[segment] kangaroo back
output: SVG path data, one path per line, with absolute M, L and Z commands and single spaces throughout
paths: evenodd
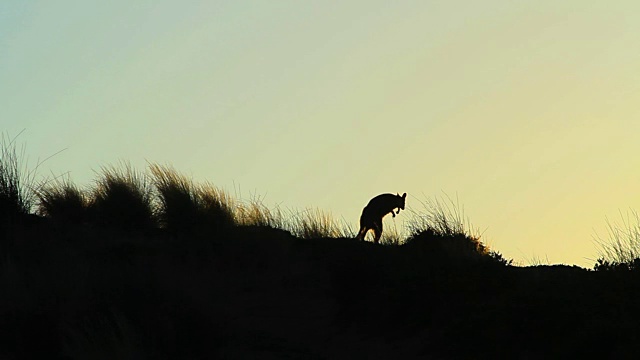
M 360 218 L 360 229 L 356 238 L 363 240 L 367 232 L 370 230 L 374 230 L 374 242 L 377 244 L 381 236 L 383 227 L 382 220 L 383 217 L 390 213 L 395 217 L 394 209 L 398 208 L 397 213 L 399 213 L 401 209 L 404 210 L 405 206 L 406 192 L 401 196 L 398 194 L 394 195 L 389 193 L 385 193 L 372 198 L 364 209 Z
M 371 217 L 375 217 L 379 216 L 382 217 L 397 208 L 404 210 L 405 204 L 406 194 L 405 192 L 402 196 L 389 193 L 384 193 L 386 194 L 381 194 L 371 199 L 365 208 L 365 212 Z

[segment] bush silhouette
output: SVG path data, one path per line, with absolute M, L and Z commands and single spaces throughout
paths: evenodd
M 266 206 L 259 197 L 255 197 L 247 201 L 239 203 L 235 208 L 235 217 L 238 225 L 249 226 L 270 227 L 280 229 L 287 229 L 288 225 L 281 209 L 277 207 L 275 209 L 271 209 Z
M 444 235 L 437 233 L 430 228 L 408 238 L 403 246 L 417 254 L 421 254 L 430 259 L 439 263 L 449 264 L 470 263 L 481 261 L 489 261 L 507 265 L 512 261 L 504 259 L 500 253 L 491 251 L 479 239 L 462 234 Z
M 0 139 L 0 227 L 11 225 L 25 216 L 29 214 L 35 202 L 35 198 L 33 191 L 35 183 L 34 178 L 35 170 L 29 170 L 26 166 L 24 159 L 24 148 L 21 153 L 17 150 L 16 137 L 10 138 L 3 134 Z
M 196 228 L 206 228 L 218 231 L 235 225 L 235 220 L 231 198 L 222 191 L 209 184 L 197 186 L 189 179 L 179 174 L 171 167 L 151 164 L 150 169 L 159 200 L 159 206 L 157 213 L 161 226 L 173 232 L 190 232 Z
M 78 225 L 83 223 L 88 220 L 87 217 L 89 205 L 89 201 L 85 193 L 69 180 L 67 179 L 45 185 L 36 192 L 38 199 L 37 211 L 40 215 L 48 217 L 58 224 L 69 225 Z
M 309 209 L 295 213 L 287 226 L 289 231 L 296 236 L 303 239 L 324 238 L 349 238 L 353 237 L 353 232 L 347 226 L 341 226 L 333 219 L 329 213 L 326 213 L 318 209 Z
M 626 216 L 620 211 L 620 222 L 612 221 L 606 218 L 607 232 L 607 236 L 603 237 L 597 234 L 594 235 L 594 243 L 598 246 L 599 257 L 594 267 L 595 270 L 635 270 L 640 269 L 640 216 L 636 210 L 628 210 Z
M 232 198 L 223 191 L 208 183 L 204 183 L 196 188 L 197 198 L 199 199 L 200 217 L 201 221 L 212 229 L 219 230 L 223 230 L 235 225 L 236 225 L 236 221 L 234 211 L 234 202 Z
M 148 229 L 155 225 L 152 204 L 152 189 L 145 175 L 137 172 L 128 164 L 124 163 L 120 167 L 110 166 L 102 168 L 101 176 L 96 182 L 89 208 L 92 220 L 99 225 L 111 227 L 122 230 Z

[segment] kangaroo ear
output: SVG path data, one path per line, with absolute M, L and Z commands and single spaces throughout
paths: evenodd
M 406 198 L 406 194 L 407 196 L 406 191 L 404 194 L 403 192 L 402 198 Z

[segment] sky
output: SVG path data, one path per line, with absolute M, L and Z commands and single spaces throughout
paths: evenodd
M 141 171 L 151 162 L 170 165 L 196 181 L 208 181 L 242 198 L 261 197 L 266 205 L 293 209 L 318 208 L 355 226 L 367 201 L 378 193 L 408 193 L 407 208 L 420 212 L 426 199 L 447 195 L 458 199 L 471 223 L 483 231 L 483 240 L 505 256 L 525 265 L 534 262 L 574 264 L 591 268 L 599 254 L 593 237 L 606 237 L 606 219 L 614 221 L 631 209 L 640 209 L 640 140 L 640 2 L 575 0 L 393 1 L 364 0 L 342 1 L 105 1 L 31 1 L 0 2 L 0 131 L 9 136 L 19 134 L 30 164 L 49 158 L 37 168 L 43 175 L 68 173 L 78 185 L 90 186 L 101 166 L 127 161 Z M 384 224 L 401 228 L 410 215 L 404 212 Z

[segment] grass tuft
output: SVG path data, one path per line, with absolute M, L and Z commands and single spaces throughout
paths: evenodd
M 89 202 L 86 194 L 67 178 L 63 180 L 57 180 L 41 187 L 36 193 L 38 198 L 37 211 L 39 215 L 48 217 L 57 222 L 67 224 L 80 224 L 87 220 L 87 214 L 89 206 Z
M 472 226 L 464 213 L 464 207 L 460 205 L 458 198 L 453 199 L 447 195 L 443 197 L 436 197 L 421 201 L 424 211 L 420 213 L 410 210 L 413 213 L 407 223 L 407 227 L 410 234 L 415 235 L 428 230 L 440 236 L 449 237 L 462 235 L 466 237 L 479 239 L 481 235 L 480 231 Z
M 254 196 L 250 200 L 238 204 L 235 209 L 236 220 L 239 225 L 246 226 L 264 226 L 281 229 L 287 229 L 288 227 L 282 210 L 278 207 L 270 209 L 265 205 L 260 197 Z
M 288 225 L 290 232 L 296 236 L 304 239 L 323 238 L 342 238 L 353 237 L 353 232 L 348 226 L 340 226 L 332 217 L 329 213 L 326 213 L 318 209 L 307 209 L 293 215 Z
M 179 174 L 171 166 L 163 166 L 155 164 L 149 166 L 151 173 L 153 183 L 158 193 L 158 197 L 160 204 L 157 214 L 162 227 L 172 230 L 183 230 L 192 226 L 195 220 L 197 213 L 197 200 L 192 181 Z
M 212 225 L 217 229 L 221 229 L 236 225 L 235 213 L 234 212 L 236 207 L 234 199 L 227 193 L 211 184 L 205 183 L 197 187 L 197 197 L 199 201 L 200 217 L 202 221 L 207 224 Z
M 151 164 L 150 169 L 153 181 L 158 193 L 159 205 L 157 213 L 161 226 L 172 231 L 184 232 L 204 227 L 219 230 L 235 225 L 235 219 L 233 201 L 229 195 L 210 184 L 198 185 L 194 184 L 192 180 L 178 173 L 172 167 Z
M 151 228 L 155 224 L 152 203 L 152 188 L 148 179 L 145 175 L 134 170 L 129 163 L 122 163 L 119 167 L 113 166 L 106 166 L 101 169 L 101 176 L 96 182 L 90 207 L 93 218 L 99 224 L 113 227 L 124 230 L 145 229 Z
M 640 216 L 636 210 L 629 210 L 626 215 L 620 212 L 620 222 L 610 221 L 607 217 L 606 221 L 607 229 L 607 234 L 604 238 L 596 233 L 594 236 L 594 242 L 598 249 L 598 254 L 599 258 L 596 267 L 604 268 L 603 264 L 613 267 L 636 267 L 637 261 L 640 257 Z
M 34 183 L 35 169 L 30 171 L 28 170 L 24 155 L 25 150 L 23 146 L 19 151 L 16 142 L 17 136 L 9 139 L 8 135 L 3 134 L 0 137 L 0 218 L 7 222 L 10 222 L 30 213 L 36 201 L 36 197 L 34 191 Z
M 380 244 L 384 245 L 393 246 L 397 246 L 402 245 L 405 241 L 402 234 L 398 229 L 394 222 L 393 228 L 385 227 L 380 240 Z
M 422 202 L 424 209 L 423 213 L 414 212 L 407 225 L 410 235 L 406 242 L 408 246 L 420 248 L 431 256 L 440 257 L 444 259 L 488 259 L 501 264 L 508 265 L 513 261 L 504 259 L 500 253 L 492 251 L 480 241 L 481 235 L 480 231 L 471 225 L 469 220 L 464 214 L 464 210 L 456 197 L 455 201 L 446 195 L 446 199 L 436 197 Z

